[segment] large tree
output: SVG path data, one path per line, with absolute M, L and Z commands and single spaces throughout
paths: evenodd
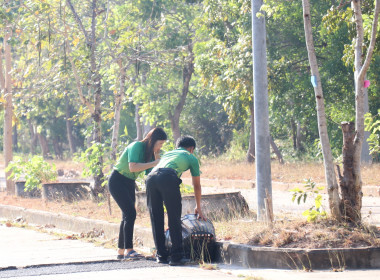
M 322 86 L 320 81 L 312 34 L 310 15 L 310 4 L 308 0 L 303 0 L 305 31 L 313 84 L 317 102 L 319 124 L 326 174 L 326 180 L 328 185 L 330 208 L 334 217 L 338 219 L 344 218 L 353 222 L 360 222 L 361 218 L 362 194 L 362 186 L 360 166 L 361 160 L 362 143 L 364 138 L 364 79 L 369 67 L 375 45 L 380 5 L 380 0 L 376 0 L 376 4 L 374 8 L 372 25 L 369 44 L 367 50 L 365 59 L 363 63 L 364 30 L 361 5 L 361 1 L 351 1 L 352 8 L 354 12 L 355 23 L 356 27 L 355 52 L 355 110 L 356 114 L 355 119 L 355 123 L 346 122 L 342 123 L 343 139 L 343 176 L 338 169 L 340 181 L 340 186 L 342 198 L 340 199 L 337 187 L 335 185 L 336 178 L 331 157 L 331 152 L 326 126 L 323 98 Z

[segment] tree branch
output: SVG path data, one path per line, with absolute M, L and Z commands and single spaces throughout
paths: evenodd
M 375 46 L 377 29 L 379 16 L 380 6 L 380 0 L 376 0 L 374 15 L 371 33 L 370 45 L 369 46 L 365 60 L 363 65 L 359 73 L 358 79 L 359 81 L 361 77 L 364 77 L 369 67 L 372 56 L 374 49 Z
M 71 2 L 71 0 L 66 0 L 66 1 L 72 12 L 76 21 L 79 26 L 80 30 L 83 32 L 86 42 L 86 43 L 89 47 L 91 45 L 88 34 L 83 25 L 81 20 L 78 15 L 74 7 Z

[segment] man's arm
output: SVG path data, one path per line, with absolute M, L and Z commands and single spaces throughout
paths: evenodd
M 195 214 L 198 214 L 199 218 L 200 219 L 205 220 L 205 218 L 202 212 L 201 207 L 201 191 L 200 176 L 193 176 L 192 178 L 192 182 L 194 189 L 195 200 L 196 202 Z

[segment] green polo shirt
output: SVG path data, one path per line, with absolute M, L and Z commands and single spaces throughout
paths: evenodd
M 114 170 L 116 170 L 121 174 L 130 179 L 134 180 L 144 171 L 136 172 L 131 172 L 129 168 L 129 164 L 130 162 L 137 163 L 144 163 L 145 147 L 145 143 L 137 141 L 130 144 L 129 144 L 123 152 L 114 168 Z
M 199 162 L 197 158 L 192 154 L 183 148 L 178 148 L 178 149 L 170 151 L 166 153 L 161 157 L 160 161 L 157 166 L 153 170 L 153 171 L 159 168 L 173 168 L 176 172 L 178 177 L 181 177 L 182 173 L 190 169 L 191 175 L 195 177 L 200 176 Z

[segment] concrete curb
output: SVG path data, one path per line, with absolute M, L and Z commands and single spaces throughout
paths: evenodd
M 250 268 L 298 269 L 315 269 L 348 268 L 352 269 L 373 268 L 380 268 L 380 248 L 330 249 L 303 249 L 281 248 L 274 248 L 251 246 L 226 242 L 217 242 L 217 261 L 228 264 L 232 264 Z M 64 214 L 60 214 L 6 205 L 0 205 L 0 217 L 12 220 L 21 217 L 30 224 L 44 225 L 51 224 L 60 229 L 79 233 L 92 231 L 94 229 L 103 230 L 105 238 L 114 238 L 118 236 L 119 226 L 120 225 L 99 220 L 95 220 L 79 217 L 74 217 Z M 139 246 L 150 248 L 154 247 L 151 229 L 140 227 L 135 225 L 135 240 Z
M 352 269 L 375 268 L 380 268 L 380 248 L 360 248 L 348 249 L 344 248 L 332 249 L 310 249 L 288 248 L 276 248 L 260 247 L 238 244 L 234 244 L 226 242 L 218 242 L 217 247 L 217 260 L 224 263 L 237 265 L 249 268 L 296 269 L 302 270 L 307 269 L 341 269 L 348 268 Z
M 93 229 L 102 230 L 104 233 L 104 237 L 109 239 L 118 237 L 120 225 L 100 220 L 94 220 L 81 217 L 74 217 L 69 215 L 54 213 L 38 210 L 30 209 L 14 206 L 4 205 L 0 205 L 0 217 L 12 220 L 21 217 L 27 222 L 31 224 L 42 225 L 54 225 L 56 228 L 68 231 L 80 233 L 86 233 L 92 231 Z M 151 229 L 140 227 L 135 225 L 135 240 L 139 246 L 150 248 L 154 248 L 154 243 L 152 237 Z

